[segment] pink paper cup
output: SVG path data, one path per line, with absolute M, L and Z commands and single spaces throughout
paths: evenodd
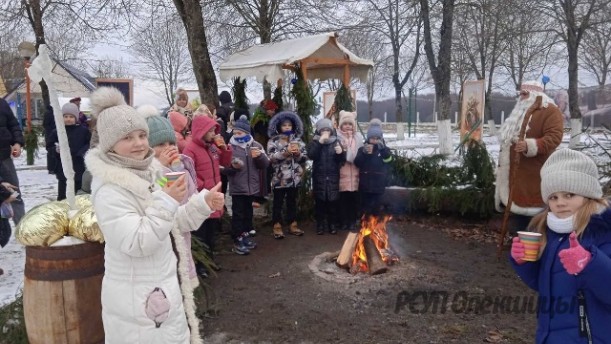
M 167 180 L 167 186 L 171 186 L 174 182 L 183 175 L 186 173 L 184 172 L 169 172 L 165 174 L 165 176 Z

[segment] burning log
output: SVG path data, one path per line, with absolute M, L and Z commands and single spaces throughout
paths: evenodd
M 382 258 L 374 242 L 369 236 L 363 237 L 363 243 L 365 251 L 367 261 L 367 265 L 370 275 L 374 275 L 386 272 L 388 268 Z
M 342 248 L 337 258 L 336 263 L 339 267 L 346 268 L 350 267 L 352 261 L 352 257 L 356 247 L 357 243 L 358 233 L 350 232 L 347 237 L 343 244 Z

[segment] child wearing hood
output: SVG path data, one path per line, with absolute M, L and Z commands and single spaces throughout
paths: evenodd
M 568 344 L 589 343 L 607 343 L 611 337 L 611 294 L 608 289 L 611 284 L 611 210 L 603 194 L 598 175 L 598 168 L 592 159 L 580 152 L 568 149 L 560 149 L 551 154 L 540 170 L 542 196 L 547 208 L 531 220 L 528 230 L 541 234 L 539 251 L 535 261 L 525 256 L 525 244 L 518 236 L 513 239 L 510 262 L 522 281 L 538 293 L 537 324 L 535 343 L 564 343 Z
M 189 126 L 189 120 L 185 116 L 180 113 L 175 111 L 168 112 L 168 118 L 173 128 L 177 147 L 180 153 L 182 153 L 187 144 L 192 140 L 190 131 Z
M 176 143 L 176 139 L 173 128 L 169 120 L 159 115 L 158 109 L 151 105 L 142 105 L 137 110 L 146 120 L 149 130 L 149 137 L 148 135 L 149 146 L 154 149 L 155 158 L 154 163 L 159 163 L 158 167 L 162 174 L 173 172 L 185 172 L 187 187 L 187 191 L 184 198 L 180 203 L 182 205 L 186 204 L 191 196 L 197 194 L 196 175 L 193 160 L 187 156 L 179 153 Z M 197 287 L 199 283 L 191 250 L 191 231 L 183 231 L 181 234 L 186 246 L 185 256 L 187 261 L 185 265 L 188 269 L 189 276 L 193 288 Z
M 175 102 L 170 108 L 168 112 L 178 112 L 184 116 L 188 119 L 189 127 L 193 117 L 193 111 L 194 111 L 192 106 L 189 102 L 189 98 L 187 92 L 182 88 L 178 88 L 176 92 L 175 98 Z
M 272 171 L 271 185 L 273 190 L 273 210 L 272 215 L 273 235 L 276 240 L 284 238 L 282 226 L 282 208 L 286 202 L 286 219 L 285 223 L 289 225 L 288 232 L 299 237 L 305 233 L 298 227 L 296 219 L 298 191 L 304 174 L 303 164 L 307 159 L 306 147 L 301 138 L 303 131 L 303 125 L 300 118 L 296 113 L 288 111 L 282 111 L 270 119 L 268 130 L 269 140 L 267 144 L 267 151 L 271 161 Z
M 330 120 L 326 118 L 322 118 L 316 124 L 316 129 L 313 141 L 308 144 L 307 149 L 308 156 L 313 162 L 312 176 L 315 201 L 316 233 L 321 236 L 327 229 L 330 234 L 336 234 L 339 226 L 338 208 L 339 198 L 339 191 L 340 169 L 342 165 L 346 160 L 346 154 L 337 138 L 335 131 Z
M 123 95 L 116 88 L 100 87 L 90 95 L 99 141 L 97 146 L 89 151 L 85 159 L 87 167 L 93 177 L 91 198 L 99 226 L 105 238 L 105 268 L 101 295 L 103 324 L 106 343 L 142 343 L 175 344 L 202 343 L 199 333 L 199 323 L 195 310 L 188 274 L 183 268 L 177 270 L 177 260 L 172 247 L 171 233 L 179 253 L 186 250 L 180 232 L 194 230 L 214 211 L 223 207 L 225 198 L 218 191 L 220 184 L 191 197 L 185 205 L 180 205 L 187 191 L 185 176 L 180 177 L 175 183 L 161 187 L 157 182 L 161 172 L 153 165 L 154 151 L 148 144 L 149 129 L 145 120 L 135 109 L 125 103 Z
M 183 152 L 194 161 L 197 180 L 197 187 L 198 191 L 208 189 L 221 182 L 221 168 L 226 168 L 230 166 L 232 155 L 232 150 L 231 146 L 226 144 L 223 138 L 220 134 L 220 127 L 215 120 L 207 116 L 196 116 L 192 123 L 192 141 L 187 144 Z M 223 214 L 223 208 L 211 214 L 194 234 L 199 239 L 207 246 L 209 256 L 214 260 L 215 238 L 216 233 L 221 231 L 221 218 Z M 200 264 L 197 268 L 199 274 L 204 275 L 207 273 L 204 266 Z
M 359 170 L 354 163 L 359 148 L 363 146 L 363 137 L 357 130 L 356 120 L 357 116 L 356 112 L 349 112 L 341 110 L 339 114 L 339 125 L 337 133 L 338 138 L 343 148 L 346 152 L 346 161 L 340 170 L 340 216 L 342 223 L 342 229 L 351 231 L 355 230 L 359 212 L 357 205 L 360 203 L 358 190 L 359 186 Z
M 380 119 L 375 118 L 371 120 L 367 133 L 367 141 L 358 151 L 357 155 L 354 160 L 354 163 L 359 170 L 359 189 L 361 201 L 361 210 L 364 215 L 379 215 L 381 211 L 381 205 L 382 197 L 385 191 L 387 181 L 388 169 L 388 165 L 392 160 L 391 150 L 385 145 Z
M 262 145 L 252 139 L 250 124 L 246 116 L 242 116 L 234 123 L 233 134 L 230 140 L 233 155 L 231 166 L 222 170 L 228 177 L 229 193 L 232 198 L 232 226 L 231 235 L 234 242 L 233 252 L 242 255 L 248 254 L 256 245 L 249 237 L 251 231 L 254 232 L 253 221 L 253 209 L 252 204 L 254 196 L 259 194 L 262 186 L 260 182 L 260 172 L 267 168 L 269 161 Z

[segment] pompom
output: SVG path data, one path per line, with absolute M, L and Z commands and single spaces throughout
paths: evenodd
M 137 108 L 137 112 L 142 115 L 145 119 L 153 116 L 157 116 L 159 115 L 159 111 L 158 110 L 155 106 L 148 104 L 147 105 L 143 105 Z
M 370 126 L 381 126 L 382 124 L 381 120 L 377 118 L 373 118 L 370 122 Z
M 101 87 L 94 91 L 91 95 L 90 100 L 92 112 L 92 116 L 96 117 L 103 111 L 111 107 L 122 105 L 126 105 L 126 103 L 123 95 L 118 89 L 111 87 Z
M 239 119 L 240 120 L 249 122 L 248 121 L 248 117 L 245 115 L 241 115 Z

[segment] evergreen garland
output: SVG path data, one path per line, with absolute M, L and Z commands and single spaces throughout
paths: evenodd
M 296 78 L 291 92 L 296 101 L 297 107 L 296 112 L 300 117 L 303 123 L 304 129 L 302 140 L 307 143 L 310 141 L 313 133 L 312 118 L 315 114 L 316 104 L 314 97 L 308 83 L 304 78 L 300 66 L 296 64 L 294 64 L 295 70 Z
M 353 104 L 353 100 L 351 94 L 346 86 L 342 83 L 340 87 L 337 91 L 334 101 L 332 117 L 334 123 L 339 123 L 339 112 L 342 110 L 351 112 L 354 111 Z
M 283 90 L 281 85 L 278 85 L 274 91 L 274 94 L 272 99 L 274 102 L 278 107 L 278 111 L 281 111 L 283 108 Z
M 233 81 L 232 91 L 234 100 L 234 107 L 241 109 L 249 109 L 248 103 L 248 99 L 246 95 L 246 80 L 241 80 L 240 77 L 235 77 Z
M 24 136 L 24 148 L 26 152 L 26 165 L 34 165 L 34 159 L 38 151 L 38 143 L 39 131 L 41 130 L 35 127 L 31 127 L 31 131 L 27 132 L 27 129 Z
M 487 219 L 494 214 L 494 170 L 492 160 L 487 151 L 484 144 L 471 140 L 463 157 L 463 164 L 459 166 L 447 166 L 441 163 L 446 159 L 443 155 L 424 156 L 418 159 L 409 159 L 403 156 L 396 155 L 390 165 L 391 170 L 388 185 L 394 185 L 421 188 L 415 192 L 419 203 L 425 205 L 426 211 L 436 213 L 443 210 L 464 215 L 469 215 Z

